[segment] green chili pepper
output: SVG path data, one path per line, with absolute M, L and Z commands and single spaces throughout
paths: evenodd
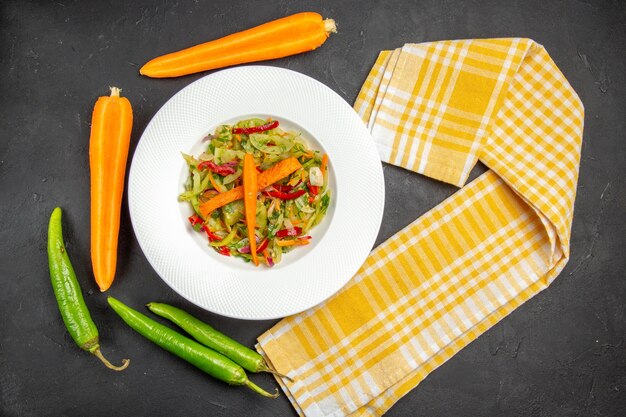
M 190 314 L 178 308 L 165 304 L 152 302 L 147 305 L 148 309 L 154 313 L 173 322 L 184 330 L 200 343 L 224 355 L 250 372 L 268 372 L 291 380 L 291 378 L 274 371 L 268 367 L 263 358 L 260 354 L 223 334 Z
M 129 359 L 124 359 L 122 365 L 118 367 L 111 364 L 101 353 L 99 342 L 99 334 L 85 303 L 79 284 L 65 248 L 62 230 L 62 210 L 58 207 L 52 211 L 49 223 L 47 248 L 51 281 L 60 312 L 66 327 L 71 336 L 78 346 L 99 358 L 108 368 L 118 371 L 125 369 L 129 363 Z
M 274 398 L 278 397 L 278 392 L 271 394 L 259 387 L 249 380 L 243 368 L 223 355 L 212 350 L 196 342 L 157 322 L 137 311 L 125 305 L 112 297 L 108 297 L 108 303 L 119 316 L 132 328 L 146 338 L 164 349 L 187 361 L 206 373 L 231 385 L 244 385 L 263 396 Z

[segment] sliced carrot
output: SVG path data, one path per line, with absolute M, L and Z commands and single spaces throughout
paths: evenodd
M 119 97 L 120 89 L 111 86 L 111 95 L 98 98 L 93 111 L 89 148 L 91 183 L 91 258 L 94 277 L 101 291 L 106 291 L 113 282 L 116 270 L 119 226 L 126 167 L 133 118 L 131 105 L 127 98 Z
M 302 167 L 299 161 L 294 157 L 290 157 L 275 164 L 271 167 L 261 173 L 258 178 L 258 188 L 263 189 L 296 171 Z
M 209 180 L 212 185 L 217 192 L 220 193 L 224 192 L 224 190 L 218 186 L 211 172 L 208 172 L 207 175 L 209 176 Z
M 151 60 L 140 69 L 140 74 L 155 78 L 174 77 L 245 63 L 260 61 L 284 57 L 313 50 L 322 45 L 332 32 L 336 32 L 336 26 L 332 19 L 322 20 L 321 14 L 310 12 L 303 12 L 282 18 L 218 39 L 175 52 L 164 55 Z
M 322 175 L 326 176 L 326 172 L 328 163 L 328 155 L 326 154 L 324 154 L 321 162 L 320 169 L 322 173 Z
M 294 157 L 290 157 L 281 161 L 259 174 L 257 178 L 258 189 L 261 190 L 287 176 L 301 168 L 300 162 Z M 199 208 L 201 213 L 204 217 L 208 216 L 211 212 L 218 208 L 244 197 L 243 186 L 239 186 L 222 193 L 201 204 Z
M 268 249 L 266 247 L 262 252 L 262 253 L 264 257 L 265 262 L 269 267 L 270 265 L 268 259 L 269 258 L 270 258 Z
M 290 218 L 291 223 L 295 226 L 301 223 L 301 221 L 297 218 L 291 217 L 293 218 Z M 290 206 L 290 214 L 291 212 L 293 217 L 293 206 L 294 205 Z
M 282 247 L 291 246 L 303 245 L 307 245 L 311 242 L 310 241 L 309 239 L 305 239 L 285 240 L 278 240 L 277 238 L 276 243 L 277 245 Z
M 239 186 L 223 193 L 217 195 L 205 202 L 200 204 L 199 209 L 202 216 L 206 218 L 210 213 L 216 209 L 232 202 L 243 198 L 243 186 Z
M 256 237 L 255 233 L 256 223 L 257 199 L 258 186 L 257 181 L 257 173 L 254 159 L 252 154 L 246 153 L 244 158 L 243 169 L 244 208 L 245 216 L 248 231 L 249 245 L 253 261 L 257 267 L 259 263 L 256 251 Z

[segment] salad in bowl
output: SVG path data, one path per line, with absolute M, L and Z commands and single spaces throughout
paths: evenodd
M 331 200 L 332 193 L 329 187 L 328 155 L 311 148 L 298 132 L 283 130 L 278 120 L 257 118 L 249 118 L 230 125 L 226 124 L 219 126 L 203 140 L 206 145 L 203 152 L 196 156 L 183 154 L 189 172 L 178 200 L 192 206 L 194 214 L 189 217 L 190 227 L 206 236 L 209 247 L 221 255 L 237 257 L 246 261 L 271 267 L 280 262 L 284 255 L 293 250 L 303 250 L 311 241 L 310 231 L 324 219 Z M 245 196 L 245 177 L 253 178 L 253 193 Z M 248 168 L 244 168 L 246 158 L 249 162 Z M 249 223 L 253 225 L 253 232 L 248 227 Z

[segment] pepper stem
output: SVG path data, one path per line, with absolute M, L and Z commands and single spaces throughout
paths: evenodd
M 123 359 L 122 364 L 121 366 L 116 366 L 110 363 L 102 354 L 99 348 L 94 349 L 91 353 L 102 361 L 107 368 L 117 371 L 121 371 L 127 368 L 129 364 L 130 360 L 128 359 Z
M 263 372 L 267 372 L 280 377 L 283 378 L 287 379 L 289 382 L 293 382 L 294 380 L 290 377 L 286 375 L 280 373 L 268 367 L 270 366 L 263 364 L 259 370 L 259 371 Z
M 279 395 L 278 390 L 277 388 L 275 394 L 271 394 L 261 388 L 248 379 L 247 379 L 244 385 L 248 386 L 247 387 L 263 396 L 270 398 L 277 398 Z

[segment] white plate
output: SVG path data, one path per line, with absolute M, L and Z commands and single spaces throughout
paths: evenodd
M 301 312 L 325 300 L 339 290 L 358 270 L 371 250 L 378 234 L 384 206 L 384 184 L 382 168 L 373 140 L 359 117 L 343 99 L 323 84 L 305 75 L 281 68 L 262 66 L 245 66 L 219 71 L 196 81 L 172 97 L 156 114 L 141 137 L 133 158 L 129 182 L 129 202 L 131 219 L 139 243 L 149 262 L 164 281 L 180 295 L 200 307 L 225 316 L 244 319 L 273 319 Z M 283 128 L 302 132 L 312 146 L 329 154 L 330 186 L 333 192 L 329 210 L 322 223 L 312 230 L 312 244 L 284 255 L 282 262 L 271 268 L 247 264 L 242 259 L 222 256 L 207 246 L 206 238 L 191 229 L 187 219 L 192 213 L 188 203 L 179 203 L 177 197 L 182 191 L 187 172 L 181 152 L 199 154 L 205 145 L 200 140 L 219 125 L 254 116 L 271 117 L 280 121 Z

